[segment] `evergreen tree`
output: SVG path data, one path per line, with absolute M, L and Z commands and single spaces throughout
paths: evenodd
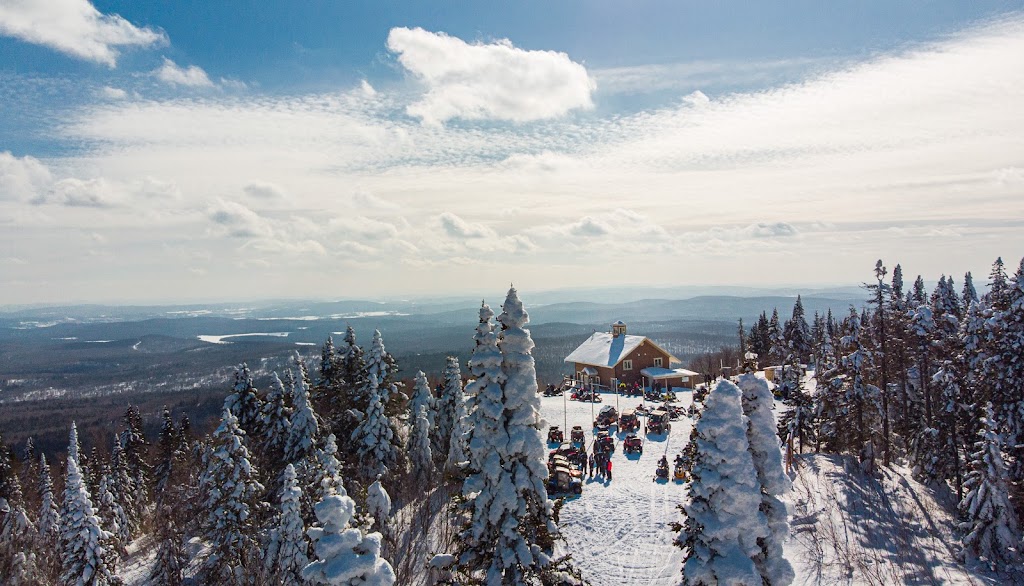
M 22 451 L 21 462 L 20 482 L 22 487 L 33 487 L 38 483 L 39 473 L 39 454 L 36 452 L 34 439 L 31 436 L 26 439 L 25 446 Z M 33 511 L 37 510 L 40 504 L 39 497 L 36 491 L 30 489 L 25 492 L 25 506 L 26 510 Z
M 889 407 L 889 364 L 890 360 L 888 346 L 891 330 L 889 304 L 891 297 L 891 288 L 884 280 L 888 272 L 881 259 L 876 262 L 874 271 L 877 283 L 867 285 L 867 289 L 872 295 L 870 302 L 874 307 L 872 332 L 869 338 L 873 348 L 873 363 L 880 376 L 879 388 L 881 401 L 880 412 L 882 427 L 882 439 L 883 462 L 887 467 L 891 460 L 891 437 Z
M 477 395 L 476 424 L 470 444 L 471 472 L 464 485 L 463 494 L 469 502 L 470 521 L 463 533 L 457 563 L 458 570 L 470 576 L 480 576 L 487 585 L 528 583 L 540 576 L 551 562 L 549 555 L 557 532 L 552 516 L 552 504 L 547 498 L 544 442 L 541 431 L 540 407 L 530 333 L 523 327 L 529 321 L 515 289 L 511 287 L 498 320 L 502 329 L 497 341 L 498 355 L 493 352 L 493 332 L 486 333 L 492 313 L 485 305 L 481 310 L 481 325 L 471 367 L 488 373 Z
M 131 476 L 122 445 L 123 437 L 115 434 L 111 457 L 109 488 L 116 500 L 127 515 L 128 523 L 123 525 L 120 529 L 131 535 L 137 531 L 141 523 L 139 515 L 140 509 L 145 505 L 139 503 L 135 480 Z
M 341 464 L 336 456 L 338 451 L 334 434 L 329 434 L 324 443 L 324 447 L 317 450 L 317 461 L 316 472 L 311 483 L 309 492 L 316 497 L 315 503 L 329 495 L 335 493 L 342 488 Z
M 995 419 L 1002 433 L 1010 460 L 1012 478 L 1016 480 L 1024 478 L 1024 258 L 1011 281 L 1001 286 L 997 301 L 1002 307 L 993 304 L 993 315 L 989 322 L 991 346 L 988 368 L 989 372 L 988 380 L 994 406 Z
M 275 371 L 272 376 L 271 385 L 261 411 L 260 426 L 263 432 L 262 450 L 266 461 L 281 461 L 290 433 L 290 421 L 292 417 L 292 411 L 290 396 L 279 376 Z
M 361 382 L 362 374 L 365 368 L 365 362 L 362 348 L 357 345 L 355 330 L 349 325 L 346 330 L 343 340 L 343 345 L 339 349 L 338 354 L 338 358 L 340 362 L 340 375 L 346 386 L 351 389 L 358 387 Z
M 420 404 L 414 419 L 408 445 L 412 477 L 417 486 L 424 488 L 428 487 L 432 477 L 434 469 L 430 444 L 430 425 L 427 412 L 427 406 Z
M 38 544 L 38 536 L 25 507 L 23 495 L 18 477 L 12 475 L 8 480 L 8 498 L 0 497 L 0 576 L 6 577 L 6 583 L 15 584 L 29 584 L 41 579 L 36 563 L 35 549 Z
M 309 562 L 306 552 L 308 548 L 300 506 L 302 492 L 298 484 L 295 468 L 289 463 L 285 469 L 278 525 L 273 532 L 264 557 L 266 573 L 272 583 L 282 586 L 298 586 L 302 584 L 302 572 Z
M 461 374 L 457 357 L 448 357 L 445 378 L 445 384 L 439 410 L 439 421 L 438 425 L 441 445 L 446 449 L 438 455 L 446 458 L 444 469 L 447 475 L 460 474 L 461 464 L 467 461 L 467 448 L 465 440 L 467 417 L 466 403 L 463 391 Z
M 986 295 L 986 300 L 991 307 L 996 311 L 1004 311 L 1009 305 L 1006 295 L 1009 285 L 1004 263 L 1000 256 L 993 264 L 990 274 L 989 281 L 989 291 Z
M 747 441 L 748 418 L 743 415 L 740 389 L 728 381 L 720 381 L 708 395 L 696 427 L 696 451 L 688 493 L 688 500 L 684 506 L 686 517 L 683 529 L 677 540 L 685 552 L 683 575 L 687 585 L 711 586 L 722 584 L 763 586 L 762 575 L 755 560 L 763 560 L 764 552 L 763 545 L 773 535 L 766 518 L 760 510 L 762 503 L 761 487 Z
M 239 427 L 237 417 L 225 406 L 219 426 L 212 436 L 213 446 L 206 463 L 206 469 L 201 480 L 201 489 L 205 497 L 206 517 L 204 527 L 205 538 L 209 543 L 210 552 L 203 569 L 208 581 L 229 585 L 241 585 L 250 583 L 255 578 L 258 549 L 256 543 L 257 527 L 256 522 L 258 514 L 265 505 L 258 500 L 265 487 L 258 481 L 258 472 L 251 463 L 249 453 L 244 443 L 245 432 Z
M 181 586 L 183 582 L 183 572 L 189 561 L 188 555 L 183 542 L 184 536 L 173 508 L 170 504 L 160 503 L 157 509 L 154 536 L 156 543 L 156 558 L 149 576 L 150 583 L 160 586 Z
M 10 450 L 3 440 L 2 434 L 0 434 L 0 498 L 9 499 L 11 492 L 11 486 L 15 477 Z
M 297 463 L 305 459 L 311 452 L 319 435 L 319 428 L 318 419 L 309 400 L 308 388 L 303 376 L 299 376 L 296 380 L 294 395 L 294 409 L 288 427 L 288 434 L 284 449 L 285 462 Z
M 320 524 L 309 529 L 306 533 L 315 541 L 314 548 L 317 559 L 304 568 L 302 576 L 305 581 L 312 584 L 338 586 L 392 586 L 397 579 L 390 564 L 380 556 L 382 537 L 378 532 L 365 534 L 355 522 L 355 503 L 339 485 L 336 493 L 328 496 L 316 504 L 315 511 Z
M 63 512 L 61 526 L 61 583 L 70 586 L 97 586 L 118 585 L 122 582 L 116 575 L 116 557 L 111 546 L 112 535 L 102 529 L 80 470 L 72 448 L 69 452 L 65 485 Z
M 328 387 L 338 383 L 338 377 L 340 374 L 338 367 L 338 358 L 336 354 L 332 336 L 329 335 L 321 350 L 320 375 L 319 385 L 329 386 Z
M 792 361 L 785 357 L 786 361 L 798 364 L 806 362 L 809 358 L 811 349 L 811 339 L 810 328 L 806 319 L 801 297 L 798 295 L 793 310 L 791 319 L 786 323 L 783 336 L 788 353 L 793 355 Z
M 369 380 L 371 375 L 375 376 L 377 381 L 377 388 L 376 393 L 386 412 L 390 416 L 395 414 L 397 406 L 405 402 L 406 398 L 399 390 L 397 380 L 397 365 L 395 359 L 385 348 L 380 330 L 375 330 L 371 345 L 365 356 L 365 364 L 360 376 L 362 385 L 357 394 L 356 408 L 365 413 L 371 399 L 371 393 Z
M 793 569 L 783 555 L 783 545 L 789 534 L 787 508 L 779 498 L 790 491 L 791 484 L 782 467 L 782 456 L 775 432 L 775 420 L 773 414 L 773 397 L 765 380 L 748 373 L 739 377 L 739 387 L 742 392 L 742 402 L 743 412 L 748 421 L 747 430 L 748 447 L 761 489 L 761 504 L 759 509 L 765 516 L 770 534 L 761 541 L 762 553 L 753 559 L 765 583 L 775 586 L 784 586 L 792 583 L 795 577 Z
M 362 466 L 362 478 L 367 480 L 386 473 L 397 465 L 398 459 L 396 444 L 398 439 L 390 421 L 384 414 L 384 407 L 379 393 L 376 373 L 367 374 L 368 382 L 367 393 L 370 398 L 366 414 L 353 433 L 352 438 L 357 456 Z
M 262 402 L 259 397 L 257 390 L 254 386 L 251 374 L 246 363 L 242 363 L 235 372 L 232 393 L 227 396 L 224 405 L 237 419 L 239 427 L 250 437 L 258 437 L 260 433 L 260 423 L 262 408 Z
M 964 274 L 964 283 L 961 295 L 961 301 L 963 305 L 963 311 L 966 313 L 972 303 L 977 303 L 979 299 L 977 292 L 973 283 L 972 273 L 969 271 Z
M 392 502 L 389 494 L 383 487 L 381 483 L 381 478 L 378 476 L 374 482 L 367 488 L 366 509 L 368 514 L 373 518 L 374 522 L 381 533 L 386 535 L 389 529 L 389 525 L 388 520 L 392 510 Z
M 783 333 L 783 329 L 781 326 L 777 308 L 774 309 L 768 325 L 767 335 L 768 347 L 768 361 L 773 365 L 781 364 L 785 358 L 786 354 L 786 346 Z
M 45 454 L 40 454 L 39 491 L 41 503 L 37 522 L 37 526 L 41 544 L 49 551 L 55 551 L 61 535 L 60 516 L 56 502 L 50 468 L 46 460 Z
M 432 393 L 430 386 L 425 374 L 421 371 L 417 371 L 414 380 L 413 393 L 409 401 L 409 418 L 411 423 L 418 414 L 420 406 L 425 407 L 428 424 L 428 429 L 432 429 L 435 425 L 436 417 L 436 400 Z
M 109 472 L 101 476 L 96 499 L 98 503 L 97 515 L 100 519 L 101 527 L 112 535 L 111 543 L 123 557 L 127 553 L 126 548 L 131 539 L 127 515 L 110 490 L 110 476 Z
M 1009 501 L 1006 470 L 1001 453 L 1001 439 L 995 429 L 991 406 L 988 405 L 982 421 L 982 427 L 965 484 L 967 492 L 960 503 L 960 512 L 963 520 L 960 525 L 963 536 L 964 555 L 969 559 L 981 559 L 994 568 L 1005 567 L 1020 562 L 1018 551 L 1020 540 L 1015 512 Z
M 128 472 L 131 478 L 133 492 L 131 504 L 135 507 L 130 516 L 137 525 L 141 523 L 150 499 L 149 489 L 152 472 L 148 459 L 149 443 L 144 436 L 142 418 L 138 406 L 129 405 L 124 416 L 126 427 L 120 434 L 120 442 Z M 123 506 L 129 503 L 121 501 Z

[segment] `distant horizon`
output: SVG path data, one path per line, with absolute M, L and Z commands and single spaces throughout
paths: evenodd
M 827 297 L 830 292 L 837 293 L 836 300 L 855 299 L 867 282 L 852 284 L 790 284 L 774 286 L 744 285 L 679 285 L 651 286 L 631 288 L 624 285 L 584 286 L 538 289 L 528 289 L 515 285 L 528 310 L 533 305 L 580 302 L 607 304 L 622 303 L 648 299 L 681 300 L 710 296 L 749 298 L 754 297 L 785 297 L 795 299 L 797 295 Z M 450 303 L 463 301 L 477 303 L 483 300 L 493 307 L 499 306 L 507 292 L 507 287 L 488 293 L 416 293 L 373 296 L 346 296 L 316 297 L 312 296 L 190 299 L 43 301 L 32 303 L 0 304 L 0 313 L 50 308 L 79 307 L 141 308 L 184 307 L 199 308 L 205 305 L 221 305 L 232 307 L 247 304 L 270 306 L 278 304 L 359 302 L 388 304 L 409 303 Z M 981 295 L 987 288 L 987 272 L 982 282 L 973 274 L 975 286 Z M 636 292 L 622 299 L 608 297 L 627 290 Z M 905 275 L 905 291 L 911 287 L 916 276 Z M 925 279 L 926 286 L 930 292 L 938 281 Z M 958 279 L 954 276 L 957 293 L 962 285 L 962 276 Z M 885 282 L 891 282 L 891 270 Z M 538 298 L 545 300 L 540 302 L 530 302 Z

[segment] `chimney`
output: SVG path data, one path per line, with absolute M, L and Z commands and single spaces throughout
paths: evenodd
M 618 320 L 612 324 L 612 333 L 614 339 L 621 335 L 626 335 L 626 325 L 622 320 Z

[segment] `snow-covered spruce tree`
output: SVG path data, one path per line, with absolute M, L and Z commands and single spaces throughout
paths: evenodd
M 133 484 L 133 493 L 130 505 L 135 507 L 129 514 L 138 527 L 142 525 L 150 499 L 150 479 L 152 475 L 152 468 L 149 462 L 148 455 L 150 444 L 146 439 L 143 432 L 143 424 L 140 410 L 137 406 L 129 405 L 124 416 L 125 429 L 120 433 L 120 442 L 128 471 Z M 119 500 L 124 508 L 129 505 L 125 500 Z M 99 463 L 94 461 L 93 466 L 98 468 Z
M 0 576 L 6 577 L 6 584 L 33 584 L 43 581 L 36 564 L 37 560 L 36 553 L 39 543 L 38 535 L 25 507 L 25 503 L 18 476 L 12 475 L 7 482 L 7 492 L 8 498 L 0 497 Z
M 38 494 L 35 488 L 38 483 L 39 473 L 39 455 L 36 450 L 34 439 L 30 436 L 26 440 L 21 457 L 21 466 L 20 477 L 21 485 L 25 490 L 25 504 L 26 510 L 32 512 L 37 511 L 40 503 Z
M 482 449 L 472 450 L 474 438 L 479 433 L 490 435 L 497 433 L 495 422 L 501 411 L 501 386 L 504 382 L 505 376 L 501 369 L 502 356 L 497 344 L 497 337 L 493 320 L 494 314 L 490 307 L 484 303 L 479 310 L 479 322 L 474 335 L 474 348 L 468 364 L 471 373 L 474 377 L 466 389 L 470 399 L 471 404 L 467 414 L 467 429 L 464 439 L 467 451 L 467 465 L 465 471 L 471 474 L 477 473 L 482 469 L 487 443 L 479 444 Z
M 380 330 L 375 330 L 371 344 L 364 357 L 365 364 L 360 375 L 361 385 L 357 393 L 356 408 L 365 413 L 370 401 L 370 393 L 369 378 L 371 374 L 377 377 L 377 393 L 386 413 L 389 417 L 397 415 L 400 407 L 408 398 L 400 391 L 397 379 L 397 364 L 394 358 L 385 348 Z
M 141 521 L 137 515 L 140 507 L 137 501 L 136 484 L 129 471 L 127 461 L 122 446 L 122 436 L 114 435 L 113 444 L 111 455 L 109 489 L 126 514 L 128 522 L 119 528 L 130 535 L 134 535 L 140 526 Z
M 342 488 L 341 463 L 337 457 L 338 450 L 334 434 L 329 434 L 325 440 L 323 447 L 316 449 L 316 465 L 314 472 L 310 477 L 310 483 L 307 489 L 303 494 L 309 494 L 318 502 L 326 496 L 333 494 Z
M 765 380 L 748 373 L 739 377 L 739 387 L 742 391 L 742 401 L 743 411 L 748 420 L 747 433 L 748 446 L 761 489 L 761 500 L 760 511 L 765 515 L 770 533 L 761 543 L 762 553 L 754 561 L 766 584 L 773 586 L 785 586 L 793 582 L 795 575 L 792 567 L 783 555 L 783 544 L 788 537 L 789 529 L 787 508 L 779 498 L 790 491 L 791 484 L 783 469 L 782 456 L 775 432 L 775 420 L 772 412 L 773 397 Z
M 205 497 L 205 513 L 204 534 L 209 546 L 209 555 L 203 567 L 203 572 L 208 582 L 230 585 L 249 584 L 258 574 L 258 554 L 256 521 L 265 504 L 258 500 L 265 488 L 258 480 L 258 472 L 251 463 L 249 451 L 244 444 L 245 431 L 239 428 L 237 419 L 226 406 L 220 424 L 212 438 L 213 445 L 199 486 Z
M 449 355 L 446 359 L 446 366 L 441 394 L 437 402 L 437 408 L 436 423 L 433 429 L 431 444 L 435 459 L 440 463 L 444 462 L 451 449 L 454 431 L 459 425 L 459 420 L 465 417 L 465 410 L 461 374 L 458 358 Z
M 762 543 L 772 534 L 764 514 L 760 510 L 762 503 L 761 487 L 747 441 L 748 418 L 743 415 L 740 389 L 728 381 L 720 381 L 708 395 L 700 419 L 696 424 L 697 448 L 684 511 L 686 516 L 683 529 L 677 539 L 685 553 L 683 573 L 685 583 L 692 586 L 716 586 L 720 584 L 760 586 L 765 583 L 755 561 L 763 557 Z
M 872 365 L 871 360 L 872 356 L 866 344 L 866 333 L 863 329 L 865 324 L 862 316 L 858 316 L 853 308 L 847 322 L 847 335 L 841 340 L 846 353 L 841 360 L 841 368 L 846 377 L 843 383 L 845 391 L 845 402 L 849 416 L 848 423 L 852 428 L 852 445 L 847 445 L 846 449 L 856 454 L 860 454 L 872 437 L 871 430 L 878 411 L 875 401 L 879 394 L 877 387 L 868 383 L 867 376 Z
M 184 534 L 179 524 L 177 513 L 170 504 L 163 502 L 157 505 L 156 518 L 154 529 L 154 539 L 156 543 L 156 557 L 149 576 L 150 583 L 161 586 L 180 586 L 183 582 L 183 572 L 189 561 L 188 554 L 184 546 Z
M 810 328 L 807 322 L 801 298 L 798 294 L 793 310 L 791 319 L 785 323 L 783 336 L 788 352 L 793 354 L 793 364 L 799 364 L 805 362 L 810 358 L 811 344 Z
M 291 401 L 288 392 L 278 374 L 274 372 L 272 376 L 270 387 L 262 407 L 260 419 L 260 426 L 262 430 L 261 452 L 266 462 L 279 461 L 283 456 L 290 432 L 290 422 L 292 415 Z
M 992 346 L 989 369 L 992 374 L 989 378 L 995 417 L 1003 436 L 1011 470 L 1011 478 L 1024 480 L 1024 260 L 1023 258 L 1014 276 L 1001 287 L 997 297 L 1001 307 L 993 305 L 994 313 L 990 323 Z M 1018 503 L 1018 512 L 1024 512 L 1024 498 Z
M 398 439 L 391 423 L 384 413 L 384 408 L 378 389 L 376 374 L 369 373 L 367 391 L 370 398 L 366 414 L 354 431 L 351 438 L 361 465 L 361 478 L 366 481 L 386 473 L 397 465 L 398 457 L 396 446 Z
M 550 555 L 557 532 L 552 516 L 552 503 L 548 500 L 545 483 L 547 475 L 534 361 L 531 352 L 534 345 L 526 326 L 528 318 L 515 289 L 511 287 L 498 320 L 502 329 L 499 337 L 487 331 L 491 313 L 485 305 L 481 310 L 481 321 L 471 366 L 482 373 L 477 398 L 477 426 L 471 438 L 471 472 L 464 485 L 463 494 L 468 501 L 470 520 L 462 536 L 456 563 L 457 571 L 488 585 L 539 583 L 552 562 Z
M 960 527 L 963 534 L 963 552 L 967 559 L 981 559 L 994 569 L 1017 563 L 1020 559 L 1019 553 L 1020 535 L 1018 531 L 1017 518 L 1008 496 L 1007 474 L 1001 451 L 1001 439 L 995 429 L 991 404 L 988 404 L 982 422 L 982 427 L 965 482 L 966 493 L 959 507 L 962 520 Z
M 321 349 L 320 374 L 319 386 L 329 387 L 337 383 L 337 378 L 340 373 L 338 367 L 338 358 L 334 346 L 333 337 L 329 335 Z
M 318 418 L 309 399 L 308 386 L 301 375 L 296 380 L 293 402 L 294 406 L 288 427 L 288 433 L 284 448 L 284 461 L 290 463 L 298 463 L 305 459 L 311 452 L 319 436 L 319 427 Z
M 112 535 L 101 528 L 100 521 L 95 512 L 76 459 L 68 456 L 63 511 L 61 523 L 60 555 L 61 561 L 61 583 L 70 586 L 97 586 L 118 585 L 122 582 L 116 575 L 116 555 L 111 547 Z
M 434 468 L 430 443 L 430 425 L 427 412 L 428 407 L 420 404 L 413 420 L 408 445 L 408 454 L 411 466 L 411 474 L 419 495 L 425 495 L 425 490 L 429 487 L 433 476 Z
M 284 481 L 277 527 L 271 531 L 270 539 L 265 551 L 264 560 L 265 575 L 269 582 L 282 586 L 297 586 L 302 584 L 302 571 L 309 562 L 307 555 L 308 545 L 301 513 L 301 490 L 298 484 L 295 468 L 292 464 L 288 464 L 284 472 Z
M 377 528 L 381 533 L 386 535 L 389 529 L 389 520 L 392 509 L 392 501 L 389 494 L 383 487 L 380 476 L 378 476 L 374 482 L 367 488 L 366 507 L 366 512 L 373 520 Z
M 380 556 L 382 537 L 380 533 L 364 533 L 354 521 L 356 504 L 339 484 L 336 493 L 327 496 L 314 507 L 320 525 L 309 529 L 307 533 L 314 541 L 316 560 L 307 565 L 302 572 L 303 579 L 309 584 L 337 586 L 392 586 L 396 580 L 393 569 L 389 563 Z
M 126 513 L 110 489 L 111 475 L 108 469 L 101 477 L 96 498 L 98 504 L 97 509 L 97 515 L 100 519 L 101 527 L 112 535 L 111 543 L 121 555 L 126 555 L 126 548 L 131 539 L 131 535 L 127 528 L 130 523 Z
M 52 478 L 45 454 L 40 454 L 39 479 L 40 508 L 37 520 L 37 528 L 41 543 L 48 551 L 54 551 L 59 541 L 60 533 L 60 518 L 55 496 Z
M 962 308 L 965 313 L 970 308 L 971 304 L 979 302 L 979 298 L 975 286 L 974 286 L 972 273 L 969 271 L 964 274 L 964 282 L 961 297 Z
M 262 402 L 254 385 L 251 374 L 246 363 L 242 363 L 235 372 L 232 393 L 225 398 L 224 406 L 234 415 L 238 422 L 238 426 L 250 437 L 259 437 Z
M 425 374 L 421 371 L 417 371 L 414 380 L 413 394 L 410 398 L 408 406 L 410 411 L 408 413 L 410 422 L 414 420 L 421 406 L 425 407 L 428 423 L 428 429 L 434 428 L 436 419 L 436 415 L 437 401 L 433 395 L 430 385 Z

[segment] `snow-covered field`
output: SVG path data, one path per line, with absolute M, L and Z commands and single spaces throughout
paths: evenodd
M 582 497 L 567 501 L 561 511 L 560 525 L 568 550 L 593 586 L 633 584 L 656 585 L 675 585 L 681 581 L 682 551 L 673 545 L 675 535 L 670 528 L 670 523 L 683 521 L 677 507 L 682 501 L 686 485 L 672 481 L 653 482 L 657 463 L 662 454 L 668 454 L 669 462 L 687 444 L 692 425 L 688 417 L 672 422 L 671 434 L 645 436 L 643 455 L 625 455 L 622 450 L 623 433 L 616 434 L 616 450 L 612 459 L 612 480 L 607 482 L 597 477 L 585 480 Z M 563 397 L 543 397 L 542 414 L 550 425 L 582 426 L 586 432 L 588 451 L 593 438 L 591 404 L 568 400 L 563 403 Z M 641 403 L 641 398 L 619 397 L 618 410 L 632 408 Z M 691 402 L 690 392 L 679 392 L 677 404 L 687 407 Z M 594 415 L 604 403 L 615 405 L 616 395 L 606 394 L 603 404 L 593 404 Z M 638 435 L 643 436 L 642 426 Z

